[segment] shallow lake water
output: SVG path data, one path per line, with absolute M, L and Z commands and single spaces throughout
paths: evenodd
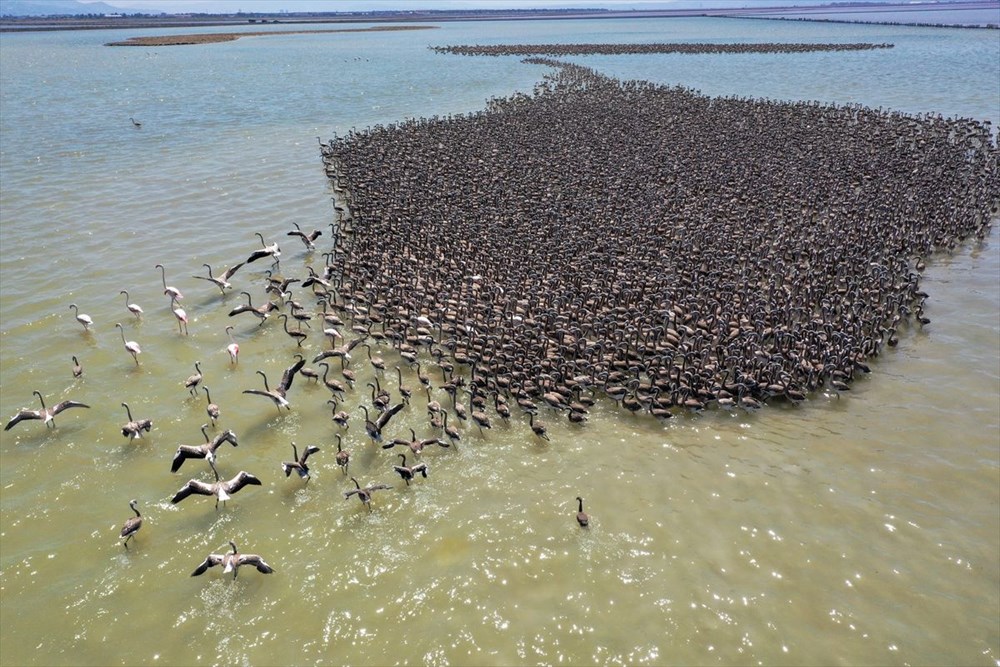
M 512 42 L 705 41 L 892 41 L 896 48 L 871 52 L 713 56 L 594 56 L 569 59 L 613 76 L 685 85 L 709 94 L 851 103 L 1000 121 L 1000 48 L 995 31 L 704 19 L 455 23 L 420 32 L 269 36 L 190 47 L 110 48 L 103 43 L 130 35 L 107 31 L 3 35 L 0 45 L 0 410 L 5 419 L 21 409 L 73 398 L 92 406 L 60 413 L 52 430 L 33 420 L 0 434 L 0 664 L 96 664 L 1000 664 L 1000 234 L 928 260 L 923 282 L 930 326 L 909 329 L 844 396 L 817 394 L 800 406 L 771 406 L 753 415 L 712 410 L 662 423 L 599 402 L 585 427 L 543 413 L 552 441 L 539 441 L 520 414 L 484 434 L 464 423 L 461 444 L 424 451 L 431 473 L 406 487 L 391 470 L 398 458 L 368 442 L 357 405 L 370 403 L 365 384 L 375 378 L 361 347 L 351 362 L 360 380 L 343 405 L 353 415 L 346 431 L 331 422 L 326 388 L 296 377 L 288 413 L 241 391 L 276 382 L 297 349 L 276 322 L 226 316 L 243 290 L 263 294 L 263 261 L 240 268 L 229 294 L 193 277 L 240 262 L 260 244 L 253 232 L 282 244 L 281 268 L 299 273 L 324 261 L 286 233 L 294 224 L 326 230 L 334 211 L 316 140 L 374 124 L 477 110 L 491 97 L 530 90 L 546 69 L 511 58 L 469 58 L 432 53 L 427 45 Z M 218 452 L 224 478 L 246 469 L 262 479 L 215 510 L 212 499 L 195 496 L 173 506 L 169 499 L 189 478 L 210 479 L 204 461 L 189 461 L 174 475 L 169 465 L 177 445 L 200 443 L 206 400 L 181 386 L 197 363 L 239 446 Z M 224 553 L 230 539 L 276 569 L 268 576 L 244 566 L 235 582 L 215 567 L 201 577 L 188 576 L 209 553 Z M 373 495 L 372 511 L 342 493 L 354 487 L 334 462 L 337 432 L 351 453 L 350 476 L 394 485 Z M 319 445 L 308 484 L 280 472 L 292 443 Z M 394 420 L 392 436 L 431 435 L 420 393 Z M 156 263 L 184 294 L 190 335 L 180 335 Z M 154 429 L 133 443 L 121 435 L 124 402 Z M 146 523 L 125 550 L 118 535 L 134 497 Z M 390 371 L 378 380 L 396 394 L 396 364 L 412 388 L 417 374 L 382 347 Z M 116 324 L 143 348 L 138 368 L 124 349 Z M 230 364 L 225 327 L 233 324 L 240 364 Z M 315 328 L 303 346 L 310 357 L 327 345 Z M 578 495 L 592 520 L 586 531 L 575 524 Z M 126 311 L 122 288 L 146 311 L 140 320 Z M 95 320 L 89 332 L 75 321 L 70 302 Z M 421 363 L 436 388 L 443 377 L 428 355 Z M 72 377 L 72 354 L 85 366 L 82 378 Z

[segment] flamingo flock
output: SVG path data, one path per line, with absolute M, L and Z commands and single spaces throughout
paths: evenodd
M 683 90 L 609 79 L 583 67 L 537 58 L 531 61 L 554 69 L 532 94 L 491 101 L 483 113 L 358 130 L 319 146 L 335 195 L 331 233 L 286 231 L 303 241 L 301 267 L 265 239 L 218 277 L 206 266 L 214 305 L 187 313 L 163 263 L 155 263 L 167 309 L 177 322 L 177 340 L 198 349 L 194 376 L 172 378 L 180 397 L 140 420 L 122 400 L 129 422 L 119 427 L 132 446 L 189 401 L 200 406 L 200 386 L 212 427 L 226 430 L 198 445 L 180 445 L 165 458 L 161 499 L 177 505 L 192 495 L 214 497 L 217 512 L 250 487 L 277 484 L 324 493 L 333 483 L 343 488 L 327 497 L 357 498 L 370 513 L 387 497 L 405 498 L 436 482 L 425 456 L 455 456 L 457 448 L 487 444 L 498 430 L 523 435 L 524 446 L 549 447 L 589 422 L 599 403 L 617 419 L 665 419 L 715 410 L 757 412 L 776 402 L 797 406 L 825 394 L 839 398 L 906 327 L 928 326 L 920 280 L 924 257 L 985 236 L 1000 207 L 997 151 L 985 124 L 848 107 L 709 98 Z M 242 378 L 237 326 L 245 322 L 245 357 L 264 386 L 242 388 L 236 401 L 268 400 L 278 412 L 266 418 L 294 432 L 296 410 L 317 409 L 330 414 L 327 443 L 291 444 L 293 459 L 273 454 L 273 476 L 239 469 L 220 475 L 220 446 L 237 443 L 236 430 L 209 394 L 224 372 Z M 41 409 L 21 409 L 4 428 L 40 419 L 57 438 L 54 417 L 75 406 L 110 415 L 116 401 L 63 400 L 48 409 L 40 391 Z M 193 573 L 198 576 L 217 564 L 235 575 L 242 563 L 273 573 L 260 556 L 240 553 L 233 541 L 229 552 L 209 555 Z M 252 343 L 259 335 L 282 341 L 281 378 L 273 388 Z M 120 534 L 126 548 L 143 548 L 137 497 Z M 142 311 L 121 288 L 132 328 L 155 326 L 170 316 Z M 89 342 L 101 335 L 100 325 L 73 303 L 74 335 Z M 141 349 L 116 322 L 130 373 L 142 374 Z M 171 477 L 188 459 L 208 463 L 177 491 Z M 74 391 L 91 391 L 77 353 L 73 358 Z M 362 462 L 343 443 L 345 436 L 374 453 Z M 592 525 L 580 495 L 574 517 L 580 528 Z M 322 475 L 327 461 L 343 470 L 334 483 Z M 309 460 L 336 440 L 336 455 Z M 229 365 L 201 363 L 210 351 Z M 395 487 L 379 479 L 394 475 L 406 483 Z M 544 414 L 565 423 L 556 428 L 539 419 Z M 246 303 L 225 303 L 234 292 Z

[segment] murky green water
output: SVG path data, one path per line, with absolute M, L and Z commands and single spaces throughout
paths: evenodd
M 611 75 L 685 84 L 708 93 L 849 102 L 1000 120 L 1000 51 L 995 32 L 680 19 L 456 24 L 413 34 L 279 36 L 197 47 L 114 49 L 103 47 L 117 32 L 2 36 L 0 48 L 0 415 L 35 405 L 34 388 L 51 404 L 70 397 L 93 406 L 59 414 L 56 430 L 26 421 L 0 437 L 0 663 L 31 664 L 1000 664 L 1000 255 L 996 228 L 987 243 L 931 260 L 923 280 L 931 326 L 906 332 L 847 396 L 814 396 L 802 407 L 771 407 L 753 416 L 713 411 L 660 423 L 599 404 L 584 428 L 544 413 L 552 442 L 538 441 L 521 415 L 485 433 L 462 423 L 463 442 L 423 453 L 431 474 L 406 487 L 391 470 L 397 458 L 367 442 L 359 409 L 373 375 L 361 347 L 352 356 L 359 383 L 343 405 L 353 414 L 345 432 L 331 422 L 326 388 L 296 377 L 287 414 L 242 390 L 276 382 L 297 348 L 276 322 L 225 316 L 241 299 L 190 276 L 238 263 L 259 244 L 252 232 L 282 243 L 282 270 L 300 274 L 323 261 L 285 233 L 294 223 L 324 229 L 333 212 L 315 138 L 401 118 L 476 110 L 490 96 L 530 89 L 543 70 L 511 59 L 461 58 L 430 53 L 426 44 L 562 41 L 890 41 L 898 46 L 886 52 L 756 56 L 640 56 L 573 58 Z M 240 447 L 219 450 L 221 475 L 247 470 L 261 478 L 216 511 L 211 498 L 192 497 L 175 506 L 169 499 L 189 478 L 210 479 L 204 462 L 188 461 L 176 475 L 168 471 L 176 446 L 201 442 L 205 394 L 192 399 L 182 386 L 196 360 Z M 210 553 L 222 553 L 230 540 L 268 560 L 274 575 L 243 568 L 235 583 L 215 568 L 197 579 L 188 575 Z M 374 495 L 371 512 L 341 493 L 354 487 L 333 461 L 339 431 L 358 481 L 394 484 Z M 292 443 L 320 445 L 309 484 L 280 473 Z M 432 435 L 420 394 L 392 423 L 390 436 Z M 179 336 L 155 263 L 184 294 L 191 336 Z M 122 438 L 123 400 L 155 426 L 141 441 Z M 263 293 L 265 267 L 256 262 L 233 276 L 234 292 Z M 117 536 L 134 497 L 146 521 L 126 552 Z M 143 347 L 138 368 L 124 350 L 115 323 Z M 584 497 L 592 525 L 582 531 L 574 521 L 577 494 Z M 234 324 L 240 364 L 230 365 L 224 328 Z M 89 334 L 73 319 L 72 301 L 96 321 Z M 122 288 L 146 311 L 141 321 L 126 312 Z M 308 357 L 326 345 L 314 327 L 304 345 Z M 428 357 L 423 368 L 437 387 L 442 376 Z M 73 379 L 71 354 L 81 359 L 85 375 Z M 416 373 L 404 367 L 404 385 L 417 386 Z M 379 380 L 396 394 L 392 372 Z M 383 347 L 390 371 L 399 357 Z

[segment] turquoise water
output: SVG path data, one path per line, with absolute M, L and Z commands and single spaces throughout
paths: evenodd
M 241 390 L 260 387 L 259 369 L 274 383 L 296 349 L 277 324 L 225 317 L 240 300 L 190 276 L 241 262 L 258 244 L 254 231 L 281 243 L 284 272 L 323 263 L 286 234 L 293 224 L 324 229 L 334 216 L 316 139 L 407 118 L 480 110 L 489 97 L 530 90 L 546 70 L 511 58 L 469 58 L 432 53 L 427 45 L 510 42 L 783 41 L 892 41 L 896 48 L 869 52 L 727 56 L 595 56 L 570 59 L 613 76 L 689 86 L 708 94 L 815 100 L 984 119 L 1000 125 L 1000 45 L 993 31 L 707 19 L 455 23 L 420 32 L 269 36 L 201 46 L 109 49 L 104 42 L 134 35 L 108 31 L 2 35 L 0 46 L 0 415 L 35 406 L 34 388 L 51 403 L 71 397 L 93 406 L 60 414 L 54 431 L 30 421 L 0 435 L 0 661 L 4 664 L 915 664 L 998 664 L 1000 654 L 1000 261 L 996 228 L 987 243 L 929 260 L 924 282 L 931 326 L 909 332 L 846 397 L 817 395 L 799 409 L 770 408 L 750 417 L 710 411 L 664 425 L 599 406 L 583 429 L 546 416 L 553 442 L 541 445 L 520 418 L 483 436 L 465 427 L 461 446 L 427 452 L 431 475 L 408 488 L 390 480 L 392 456 L 366 442 L 356 409 L 372 376 L 362 352 L 351 365 L 363 379 L 345 403 L 355 413 L 343 439 L 358 480 L 396 483 L 375 496 L 372 514 L 341 493 L 352 487 L 333 462 L 334 441 L 326 390 L 296 379 L 288 416 Z M 176 445 L 199 443 L 205 405 L 180 386 L 197 361 L 240 446 L 219 452 L 220 472 L 251 471 L 262 479 L 216 512 L 204 497 L 172 505 L 168 500 L 190 477 L 207 478 L 196 460 L 173 476 L 168 469 Z M 210 553 L 222 553 L 230 540 L 265 557 L 274 575 L 244 569 L 235 583 L 214 570 L 197 579 L 187 576 Z M 279 473 L 292 442 L 320 444 L 309 486 Z M 185 296 L 191 336 L 181 336 L 163 294 L 157 262 Z M 131 443 L 120 435 L 125 403 L 155 424 L 147 438 Z M 134 497 L 147 522 L 125 552 L 117 536 Z M 237 272 L 233 289 L 262 295 L 266 268 L 257 263 Z M 397 424 L 430 436 L 419 396 Z M 144 349 L 138 369 L 123 349 L 115 322 Z M 581 532 L 574 520 L 576 495 L 584 495 L 593 524 Z M 241 364 L 229 365 L 225 327 L 234 324 Z M 147 311 L 140 321 L 125 311 L 121 288 Z M 73 301 L 96 321 L 89 334 L 73 318 Z M 73 379 L 71 354 L 84 363 L 84 377 Z M 324 345 L 312 331 L 307 357 Z M 428 358 L 423 365 L 436 384 L 440 375 Z

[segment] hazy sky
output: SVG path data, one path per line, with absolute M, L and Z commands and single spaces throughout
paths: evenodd
M 761 4 L 762 0 L 103 0 L 108 4 L 125 10 L 206 13 L 227 13 L 241 11 L 247 12 L 358 11 L 401 9 L 536 8 L 597 7 L 625 9 L 645 9 L 734 7 Z M 800 5 L 825 3 L 831 0 L 768 0 L 767 4 L 773 6 L 796 4 Z

